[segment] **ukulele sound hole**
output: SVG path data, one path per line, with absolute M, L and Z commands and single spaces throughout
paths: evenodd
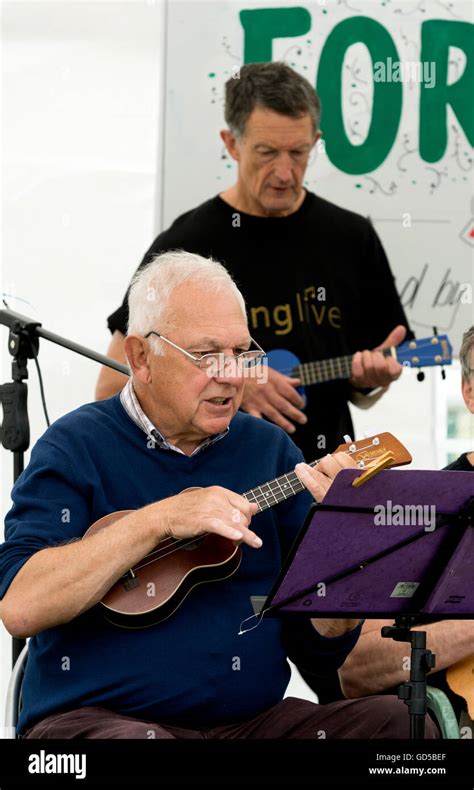
M 181 548 L 187 551 L 191 551 L 197 549 L 202 541 L 204 536 L 200 536 L 191 542 L 187 543 L 183 546 Z

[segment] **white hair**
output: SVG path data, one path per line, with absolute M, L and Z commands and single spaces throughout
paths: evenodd
M 470 358 L 471 350 L 474 346 L 474 324 L 463 335 L 462 344 L 460 350 L 459 356 L 461 364 L 461 370 L 463 379 L 468 382 L 470 381 L 471 371 L 471 362 Z
M 226 268 L 220 262 L 183 250 L 174 250 L 157 255 L 151 262 L 137 271 L 132 281 L 128 297 L 129 317 L 127 334 L 144 336 L 152 330 L 160 331 L 160 324 L 167 315 L 170 299 L 175 289 L 186 281 L 205 283 L 212 293 L 226 291 L 235 295 L 246 321 L 246 310 L 244 298 Z M 150 336 L 150 343 L 155 354 L 162 354 L 163 343 L 155 336 Z

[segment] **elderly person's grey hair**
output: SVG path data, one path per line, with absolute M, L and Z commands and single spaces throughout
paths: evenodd
M 471 351 L 474 345 L 474 324 L 464 333 L 460 351 L 460 359 L 462 376 L 465 381 L 469 381 L 471 373 L 471 361 L 470 357 Z
M 246 315 L 245 303 L 242 295 L 228 271 L 222 264 L 215 260 L 182 250 L 174 250 L 157 255 L 151 262 L 137 271 L 132 281 L 128 297 L 129 318 L 127 335 L 145 335 L 152 330 L 161 332 L 163 323 L 171 318 L 169 311 L 169 301 L 175 289 L 184 282 L 191 281 L 205 284 L 211 294 L 225 291 L 234 295 L 240 306 L 245 319 Z M 155 354 L 162 355 L 164 344 L 154 335 L 148 339 Z
M 313 86 L 293 69 L 283 62 L 267 62 L 261 63 L 247 64 L 241 67 L 236 77 L 231 77 L 225 84 L 225 119 L 232 134 L 238 138 L 243 136 L 249 115 L 258 106 L 292 118 L 299 118 L 308 113 L 312 121 L 314 132 L 318 132 L 321 109 L 320 100 Z

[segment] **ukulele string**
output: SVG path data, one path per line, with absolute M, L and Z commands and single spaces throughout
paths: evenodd
M 203 533 L 202 535 L 196 536 L 190 539 L 172 539 L 176 542 L 165 547 L 158 547 L 145 556 L 148 558 L 152 558 L 148 562 L 137 565 L 131 570 L 139 570 L 156 561 L 172 554 L 190 545 L 212 533 Z M 255 496 L 261 498 L 261 502 L 257 501 L 258 506 L 268 502 L 263 494 Z M 274 496 L 277 501 L 274 505 L 287 498 L 284 494 L 278 499 L 274 491 Z M 320 461 L 314 461 L 311 465 L 317 465 Z M 293 491 L 293 495 L 300 492 Z M 295 474 L 296 479 L 295 482 L 299 480 Z
M 145 556 L 148 558 L 154 558 L 147 562 L 134 566 L 132 570 L 140 570 L 144 567 L 156 561 L 172 554 L 196 542 L 210 533 L 203 533 L 202 535 L 196 536 L 189 540 L 181 539 L 176 539 L 176 542 L 170 546 L 168 551 L 167 547 L 157 548 Z
M 294 367 L 292 368 L 280 368 L 276 369 L 281 373 L 289 376 L 294 374 L 294 377 L 299 378 L 300 376 L 295 372 L 295 368 Z
M 312 362 L 305 362 L 291 368 L 277 368 L 279 372 L 288 376 L 301 377 L 301 374 L 298 374 L 297 368 L 301 368 L 303 366 L 311 366 L 315 364 L 323 365 L 328 362 L 325 358 L 320 360 L 316 360 Z M 417 345 L 415 350 L 418 352 L 422 351 L 432 346 L 431 339 L 425 338 L 416 341 Z M 395 352 L 397 356 L 403 348 L 406 344 L 405 343 L 400 346 L 395 348 Z M 374 350 L 384 354 L 384 349 L 378 348 Z
M 164 547 L 159 547 L 145 556 L 150 560 L 142 563 L 131 568 L 134 572 L 140 570 L 148 565 L 153 563 L 180 550 L 213 533 L 203 533 L 202 535 L 194 537 L 190 539 L 166 539 L 169 540 L 175 540 L 175 543 Z M 308 464 L 313 468 L 320 464 L 322 458 Z M 269 502 L 265 498 L 263 494 L 255 496 L 262 496 L 262 502 L 257 502 L 258 505 Z M 370 444 L 357 450 L 360 451 L 374 447 Z M 287 498 L 286 496 L 282 496 L 275 504 Z M 345 454 L 353 454 L 348 450 L 344 450 Z M 296 477 L 296 481 L 300 481 L 294 472 Z M 275 492 L 274 497 L 277 499 Z M 300 492 L 293 492 L 293 494 Z

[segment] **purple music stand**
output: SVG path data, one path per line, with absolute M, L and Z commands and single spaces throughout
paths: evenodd
M 468 472 L 401 470 L 382 471 L 359 487 L 352 486 L 354 479 L 360 476 L 360 470 L 343 470 L 338 475 L 323 502 L 312 507 L 268 597 L 252 599 L 256 616 L 283 616 L 394 618 L 395 625 L 382 629 L 382 635 L 412 644 L 411 681 L 401 685 L 399 695 L 410 706 L 411 738 L 423 738 L 426 709 L 426 674 L 434 665 L 434 657 L 426 647 L 426 631 L 412 631 L 411 627 L 420 615 L 429 620 L 474 617 L 474 475 Z

